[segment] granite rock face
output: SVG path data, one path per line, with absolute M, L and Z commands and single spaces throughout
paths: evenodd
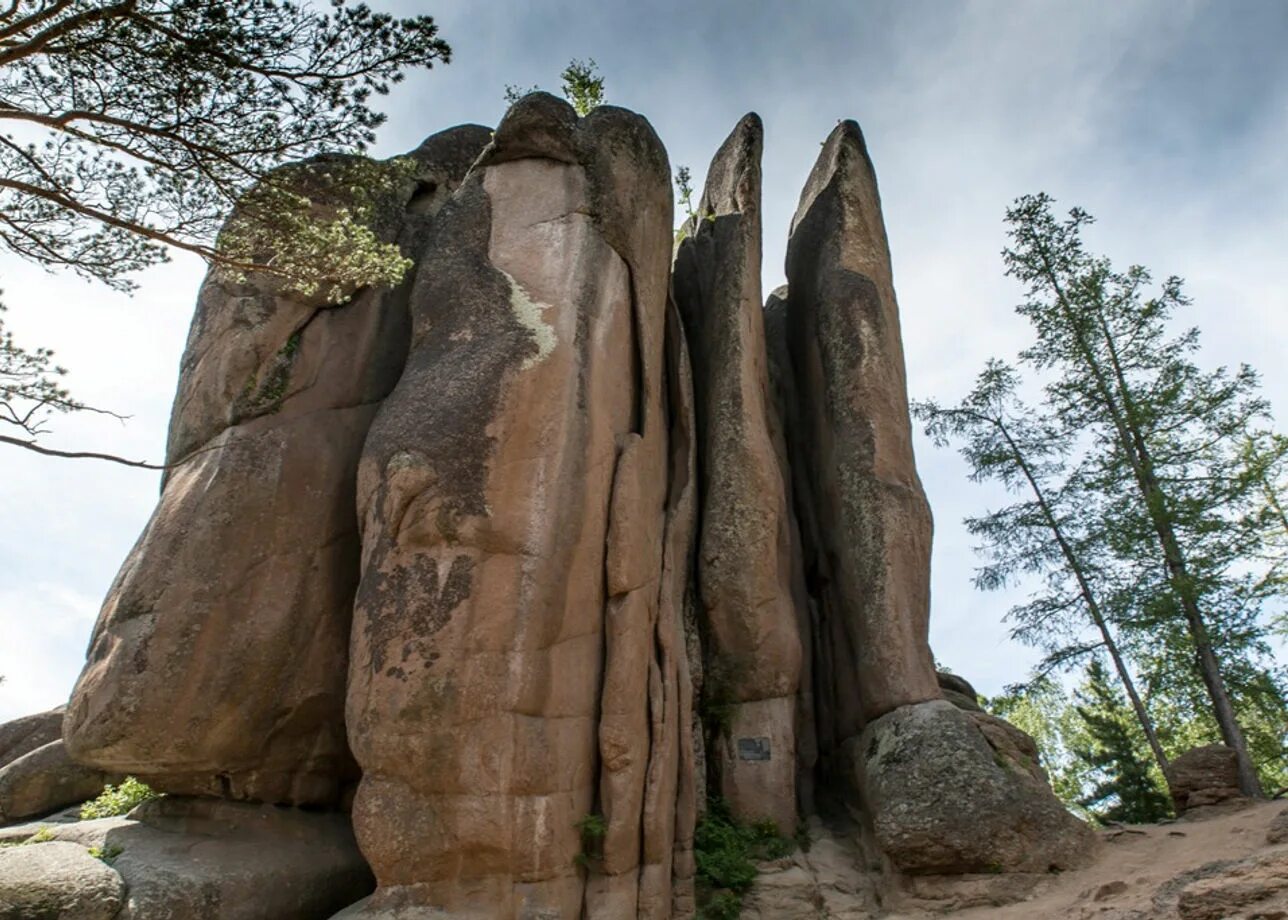
M 786 408 L 791 427 L 791 462 L 798 470 L 797 509 L 801 511 L 807 580 L 816 606 L 818 736 L 824 758 L 871 721 L 897 707 L 940 698 L 928 641 L 931 516 L 915 467 L 899 321 L 888 248 L 874 171 L 857 124 L 846 120 L 830 134 L 804 188 L 793 222 L 787 253 L 788 292 L 783 327 L 792 368 L 795 402 Z
M 121 778 L 74 761 L 69 755 L 63 742 L 60 738 L 31 751 L 0 768 L 0 822 L 46 814 L 66 806 L 86 801 L 102 792 L 106 784 L 117 782 Z
M 1237 768 L 1237 758 L 1234 750 L 1221 744 L 1211 744 L 1189 750 L 1172 760 L 1167 767 L 1167 781 L 1177 814 L 1206 814 L 1217 808 L 1235 807 L 1247 802 L 1240 789 Z
M 0 725 L 0 768 L 41 746 L 60 739 L 65 708 L 59 707 L 48 711 L 18 718 Z
M 108 596 L 63 724 L 68 766 L 135 774 L 170 795 L 102 832 L 130 836 L 133 853 L 114 868 L 155 916 L 410 918 L 531 920 L 693 917 L 699 905 L 694 824 L 715 795 L 742 821 L 809 833 L 819 852 L 778 860 L 747 901 L 752 916 L 864 916 L 907 874 L 1038 872 L 1075 865 L 1090 849 L 1090 834 L 1055 801 L 1028 735 L 983 712 L 968 682 L 935 672 L 927 638 L 931 520 L 913 457 L 899 319 L 875 175 L 857 125 L 844 121 L 827 140 L 801 197 L 787 252 L 788 282 L 762 305 L 761 121 L 745 116 L 713 157 L 696 213 L 676 246 L 668 156 L 644 117 L 606 105 L 582 117 L 554 96 L 533 92 L 514 105 L 494 132 L 468 125 L 433 136 L 413 154 L 414 175 L 381 198 L 371 225 L 414 263 L 398 288 L 359 290 L 337 304 L 285 294 L 271 279 L 210 273 L 202 289 L 176 396 L 162 500 Z M 0 752 L 24 750 L 52 721 L 0 727 Z M 325 846 L 323 878 L 298 845 L 312 827 Z M 193 868 L 172 857 L 196 835 L 212 861 Z M 291 168 L 324 176 L 347 161 L 324 159 Z M 332 808 L 314 815 L 256 803 Z M 94 823 L 55 831 L 78 842 Z
M 44 916 L 95 917 L 118 920 L 321 920 L 373 890 L 373 881 L 344 816 L 236 802 L 169 796 L 144 803 L 125 816 L 61 825 L 51 831 L 51 842 L 32 842 L 0 850 L 0 905 L 31 883 L 23 879 L 37 876 L 47 890 L 73 905 L 114 904 L 106 913 L 18 913 L 23 920 Z M 110 866 L 88 854 L 91 848 L 110 859 Z
M 412 294 L 413 334 L 406 372 L 371 427 L 357 479 L 364 562 L 353 631 L 348 714 L 350 739 L 364 774 L 354 805 L 354 826 L 381 885 L 369 911 L 411 903 L 462 917 L 565 916 L 669 916 L 674 843 L 692 832 L 692 774 L 681 772 L 681 736 L 689 715 L 677 580 L 686 575 L 690 519 L 671 502 L 665 339 L 671 204 L 666 155 L 647 121 L 627 111 L 603 106 L 584 119 L 555 97 L 533 93 L 510 110 L 490 146 L 440 214 Z M 596 834 L 578 829 L 585 820 L 600 822 Z
M 42 844 L 10 847 L 0 852 L 0 920 L 32 920 L 36 918 L 58 918 L 62 920 L 116 920 L 125 898 L 125 887 L 120 875 L 112 868 L 89 854 L 85 847 L 65 842 L 50 842 Z
M 761 292 L 761 156 L 764 128 L 754 113 L 743 118 L 712 159 L 696 216 L 686 224 L 673 269 L 673 288 L 693 356 L 701 486 L 701 531 L 694 575 L 700 600 L 707 694 L 719 698 L 721 725 L 714 726 L 707 753 L 718 774 L 719 791 L 738 818 L 748 821 L 771 819 L 781 828 L 792 829 L 797 821 L 796 772 L 810 770 L 812 720 L 808 695 L 808 624 L 802 621 L 804 586 L 798 557 L 793 554 L 794 527 L 778 444 L 773 439 Z
M 331 803 L 356 775 L 344 733 L 345 665 L 359 554 L 353 489 L 362 442 L 380 401 L 397 382 L 406 350 L 406 288 L 360 291 L 340 305 L 284 294 L 272 277 L 232 281 L 216 268 L 203 284 L 183 361 L 170 429 L 167 476 L 159 505 L 108 594 L 66 716 L 65 735 L 73 757 L 106 770 L 139 775 L 159 790 L 284 803 Z M 396 188 L 376 210 L 375 229 L 415 253 L 436 211 L 489 138 L 486 129 L 469 126 L 438 134 L 413 153 L 418 177 Z M 325 173 L 331 161 L 312 164 Z

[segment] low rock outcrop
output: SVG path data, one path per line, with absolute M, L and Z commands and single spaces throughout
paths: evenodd
M 56 740 L 35 749 L 0 768 L 0 822 L 47 814 L 60 808 L 90 799 L 98 795 L 108 783 L 116 782 L 121 778 L 77 762 L 70 757 L 62 740 Z
M 320 920 L 369 893 L 374 883 L 358 850 L 346 817 L 211 799 L 167 797 L 146 802 L 128 815 L 59 826 L 44 835 L 50 839 L 0 848 L 0 917 L 30 920 L 36 917 L 101 918 L 109 920 Z M 29 906 L 35 898 L 60 910 L 41 914 Z M 18 912 L 6 914 L 4 904 L 19 904 Z
M 1168 785 L 1177 815 L 1201 816 L 1217 809 L 1236 808 L 1248 802 L 1240 790 L 1236 752 L 1222 744 L 1212 744 L 1189 750 L 1170 762 L 1166 772 Z
M 1001 746 L 967 713 L 942 700 L 901 707 L 871 722 L 846 748 L 865 811 L 871 816 L 875 838 L 882 851 L 903 871 L 925 874 L 951 874 L 1010 871 L 1033 872 L 1062 871 L 1088 862 L 1095 840 L 1087 826 L 1067 812 L 1052 794 L 1035 763 L 1029 768 L 1012 737 L 1020 731 L 1009 726 Z
M 46 744 L 60 739 L 65 707 L 59 707 L 52 710 L 19 718 L 0 725 L 0 768 L 22 756 Z
M 125 899 L 125 885 L 119 874 L 104 862 L 92 856 L 84 846 L 66 842 L 49 842 L 41 844 L 11 847 L 0 851 L 0 920 L 33 920 L 37 918 L 57 918 L 61 920 L 116 920 Z

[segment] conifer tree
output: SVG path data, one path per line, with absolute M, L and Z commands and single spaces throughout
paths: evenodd
M 1100 659 L 1093 659 L 1087 669 L 1085 684 L 1075 692 L 1077 714 L 1086 726 L 1089 743 L 1074 749 L 1075 755 L 1089 767 L 1098 780 L 1090 792 L 1078 802 L 1102 822 L 1151 823 L 1169 816 L 1171 812 L 1169 797 L 1160 789 L 1159 775 L 1143 752 L 1131 713 L 1112 684 Z

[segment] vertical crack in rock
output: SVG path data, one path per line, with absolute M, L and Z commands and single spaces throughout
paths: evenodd
M 336 307 L 282 293 L 278 280 L 256 275 L 235 284 L 213 268 L 202 287 L 183 361 L 170 426 L 167 473 L 158 506 L 108 594 L 91 642 L 89 660 L 74 689 L 64 728 L 70 752 L 84 762 L 143 777 L 159 790 L 285 803 L 334 803 L 356 775 L 344 727 L 345 667 L 359 554 L 353 483 L 362 442 L 377 406 L 397 381 L 407 349 L 406 303 L 411 279 L 393 289 L 365 289 Z M 376 203 L 371 224 L 381 238 L 416 256 L 436 212 L 490 138 L 487 128 L 467 125 L 437 134 L 413 153 L 417 176 Z M 407 210 L 416 181 L 432 177 L 439 192 L 415 214 Z M 343 159 L 319 158 L 305 168 L 324 173 Z

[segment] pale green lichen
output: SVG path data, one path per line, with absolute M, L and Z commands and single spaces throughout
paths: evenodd
M 551 308 L 551 305 L 535 301 L 515 278 L 501 269 L 510 286 L 510 306 L 516 320 L 532 333 L 538 352 L 524 360 L 522 367 L 526 370 L 543 361 L 553 350 L 558 342 L 554 327 L 544 321 L 543 311 Z

